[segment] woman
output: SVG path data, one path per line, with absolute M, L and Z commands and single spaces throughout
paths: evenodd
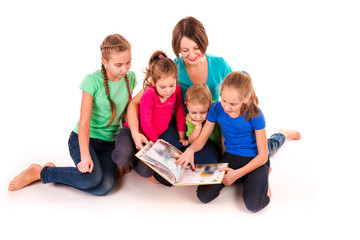
M 220 86 L 223 80 L 232 70 L 228 63 L 223 58 L 206 53 L 208 45 L 208 38 L 204 26 L 200 21 L 193 17 L 187 17 L 180 20 L 173 29 L 172 38 L 172 46 L 174 53 L 177 57 L 174 61 L 178 67 L 178 83 L 182 89 L 183 99 L 185 99 L 185 94 L 188 88 L 194 84 L 207 84 L 212 94 L 213 101 L 219 100 L 220 94 Z M 129 108 L 127 114 L 129 125 L 129 129 L 128 134 L 131 135 L 134 143 L 132 144 L 133 154 L 137 149 L 141 149 L 143 145 L 149 143 L 144 135 L 139 132 L 139 109 L 140 101 L 143 91 L 140 91 L 129 104 Z M 211 163 L 218 162 L 220 158 L 220 151 L 213 142 L 208 141 L 202 149 L 194 155 L 195 163 Z M 277 151 L 287 139 L 301 138 L 298 132 L 290 130 L 283 130 L 276 139 L 269 139 L 269 156 Z M 159 137 L 167 141 L 181 150 L 185 150 L 180 142 L 174 117 L 169 125 L 167 130 Z M 127 157 L 133 157 L 134 154 L 130 155 Z

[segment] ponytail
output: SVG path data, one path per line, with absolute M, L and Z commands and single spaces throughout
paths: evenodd
M 146 74 L 145 77 L 143 84 L 143 89 L 145 89 L 153 84 L 164 75 L 173 75 L 176 79 L 177 77 L 177 68 L 174 62 L 166 55 L 164 51 L 160 50 L 156 50 L 152 55 L 149 60 L 148 66 L 145 70 L 144 73 Z

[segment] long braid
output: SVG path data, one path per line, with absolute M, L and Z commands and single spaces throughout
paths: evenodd
M 125 124 L 126 120 L 126 119 L 125 115 L 126 117 L 127 108 L 132 98 L 132 92 L 131 92 L 129 80 L 127 74 L 126 74 L 124 78 L 125 78 L 125 81 L 128 93 L 129 96 L 128 101 L 126 105 L 120 118 L 122 122 L 122 124 Z
M 101 54 L 102 58 L 108 60 L 113 52 L 122 52 L 127 50 L 131 48 L 130 43 L 122 36 L 118 34 L 114 34 L 106 37 L 103 42 L 100 46 Z M 106 127 L 110 126 L 114 120 L 116 116 L 116 107 L 113 101 L 111 100 L 108 82 L 109 81 L 104 64 L 102 64 L 101 67 L 101 71 L 104 78 L 105 90 L 109 100 L 111 108 L 111 112 L 112 112 L 110 121 L 109 122 Z M 126 74 L 124 78 L 125 78 L 126 88 L 127 86 L 127 91 L 129 95 L 129 99 L 125 108 L 120 117 L 120 118 L 124 123 L 124 119 L 123 117 L 125 113 L 127 105 L 128 105 L 131 98 L 132 93 L 131 92 L 129 81 L 127 74 Z
M 104 80 L 105 90 L 109 100 L 111 108 L 111 112 L 112 112 L 110 121 L 109 122 L 106 127 L 109 127 L 114 120 L 116 115 L 116 107 L 114 103 L 111 99 L 110 97 L 110 93 L 108 83 L 108 79 L 105 66 L 103 65 L 105 64 L 101 64 L 101 71 L 104 78 Z

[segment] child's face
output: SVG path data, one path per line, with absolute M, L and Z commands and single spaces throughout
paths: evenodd
M 192 103 L 186 103 L 186 105 L 189 111 L 190 118 L 194 121 L 200 123 L 201 123 L 206 120 L 207 115 L 209 107 L 208 104 Z
M 108 60 L 102 59 L 103 64 L 107 67 L 106 68 L 107 74 L 110 79 L 114 78 L 118 80 L 119 80 L 125 76 L 125 75 L 129 70 L 131 66 L 131 53 L 130 49 L 122 52 L 116 52 L 114 51 L 110 56 Z
M 156 81 L 156 84 L 153 84 L 160 98 L 166 99 L 172 95 L 175 92 L 176 88 L 176 78 L 175 78 L 172 76 L 164 76 Z
M 240 116 L 240 112 L 242 104 L 245 103 L 244 99 L 240 96 L 238 90 L 232 88 L 226 87 L 224 87 L 221 93 L 221 104 L 224 110 L 231 118 L 235 118 Z

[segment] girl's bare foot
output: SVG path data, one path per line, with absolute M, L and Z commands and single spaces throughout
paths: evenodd
M 55 164 L 51 162 L 46 163 L 43 167 L 50 166 L 51 167 L 55 167 Z
M 131 166 L 121 166 L 117 165 L 117 178 L 119 178 L 126 174 L 130 172 L 132 168 Z
M 157 184 L 161 184 L 153 177 L 155 176 L 152 176 L 147 178 L 150 182 Z
M 299 140 L 301 139 L 301 135 L 300 132 L 294 130 L 286 129 L 280 129 L 279 132 L 280 133 L 284 134 L 286 138 L 286 140 L 290 141 L 291 140 Z
M 35 181 L 40 180 L 40 173 L 42 169 L 41 165 L 37 164 L 31 164 L 28 168 L 23 171 L 12 180 L 9 185 L 8 189 L 9 191 L 13 191 L 18 190 L 26 186 Z

